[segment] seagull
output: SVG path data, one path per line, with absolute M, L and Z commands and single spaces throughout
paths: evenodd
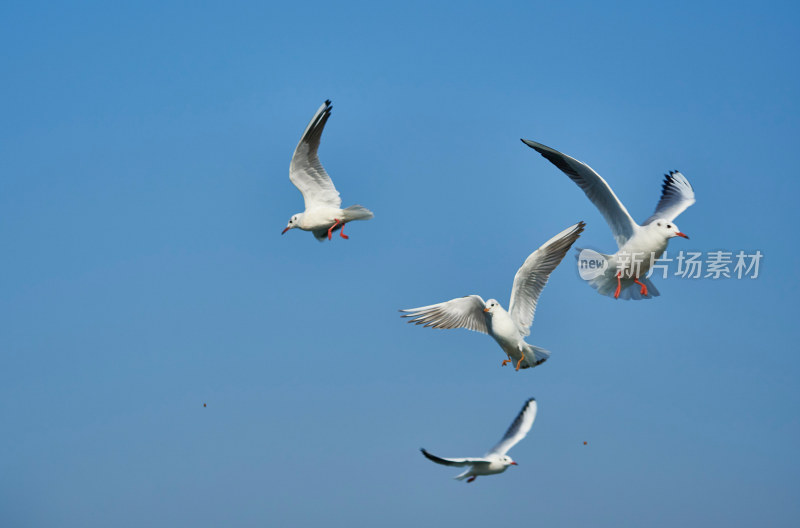
M 327 100 L 319 108 L 307 127 L 296 148 L 290 164 L 290 179 L 303 195 L 305 203 L 305 211 L 292 216 L 282 234 L 293 228 L 299 228 L 306 231 L 311 231 L 319 241 L 330 240 L 333 231 L 340 230 L 340 236 L 345 239 L 350 238 L 343 233 L 344 224 L 354 220 L 367 220 L 373 218 L 373 213 L 359 204 L 341 210 L 341 198 L 332 181 L 320 162 L 317 154 L 323 130 L 332 110 L 331 100 Z
M 481 458 L 443 458 L 436 456 L 421 448 L 423 455 L 430 460 L 439 464 L 458 467 L 469 466 L 467 470 L 453 478 L 459 480 L 467 479 L 468 484 L 472 482 L 479 476 L 503 473 L 508 467 L 518 464 L 505 454 L 527 435 L 534 421 L 537 411 L 537 402 L 533 397 L 526 401 L 518 415 L 498 444 Z
M 537 142 L 522 139 L 523 143 L 534 149 L 577 183 L 603 216 L 611 229 L 619 249 L 614 255 L 607 255 L 591 252 L 605 261 L 603 271 L 589 279 L 590 285 L 603 295 L 611 295 L 615 298 L 632 299 L 638 300 L 658 296 L 659 292 L 648 278 L 642 278 L 666 249 L 669 239 L 676 237 L 688 238 L 674 222 L 675 218 L 695 202 L 695 194 L 691 185 L 685 176 L 676 170 L 665 175 L 661 197 L 653 214 L 641 225 L 636 223 L 605 180 L 586 164 Z M 630 288 L 633 284 L 639 285 L 641 289 Z
M 529 335 L 539 297 L 551 273 L 558 265 L 585 227 L 582 221 L 556 235 L 529 256 L 514 277 L 508 313 L 495 299 L 483 300 L 479 295 L 471 295 L 432 305 L 402 310 L 409 323 L 445 329 L 465 328 L 492 336 L 508 357 L 501 366 L 516 360 L 516 370 L 537 366 L 549 358 L 550 351 L 525 343 L 524 338 Z

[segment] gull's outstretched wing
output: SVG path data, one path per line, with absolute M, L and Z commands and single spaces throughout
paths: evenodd
M 529 335 L 539 296 L 546 284 L 552 271 L 558 266 L 571 246 L 579 237 L 585 226 L 584 222 L 579 222 L 553 237 L 530 255 L 517 272 L 514 279 L 509 307 L 509 314 L 517 325 L 523 336 Z
M 323 130 L 332 110 L 331 102 L 328 100 L 319 108 L 307 127 L 296 148 L 290 164 L 290 180 L 300 191 L 304 197 L 306 211 L 316 206 L 329 206 L 338 208 L 341 204 L 341 198 L 333 183 L 320 162 L 317 153 Z
M 479 295 L 470 295 L 437 304 L 409 309 L 399 310 L 405 314 L 401 317 L 409 318 L 408 322 L 431 327 L 445 329 L 464 328 L 488 334 L 484 313 L 485 303 Z
M 522 409 L 499 443 L 490 450 L 486 455 L 498 455 L 503 456 L 515 445 L 527 435 L 534 421 L 537 411 L 537 404 L 534 398 L 530 398 L 524 405 Z
M 421 451 L 425 457 L 434 462 L 442 465 L 463 467 L 463 466 L 479 464 L 483 463 L 487 465 L 491 461 L 481 458 L 442 458 L 434 455 L 428 452 L 422 447 Z
M 662 187 L 662 195 L 658 203 L 654 214 L 642 224 L 646 225 L 657 219 L 661 218 L 668 221 L 672 221 L 691 205 L 695 203 L 695 195 L 692 187 L 688 180 L 678 171 L 670 171 L 670 173 L 665 175 L 665 180 Z
M 626 209 L 603 178 L 587 165 L 571 157 L 539 143 L 528 140 L 522 139 L 523 143 L 534 149 L 572 179 L 584 192 L 601 213 L 610 227 L 617 243 L 620 248 L 633 234 L 638 227 Z

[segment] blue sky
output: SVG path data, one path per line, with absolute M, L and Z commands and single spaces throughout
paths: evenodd
M 73 5 L 34 2 L 4 6 L 1 19 L 0 242 L 4 250 L 0 312 L 0 521 L 7 526 L 387 526 L 522 523 L 604 526 L 793 526 L 797 523 L 800 423 L 796 261 L 798 97 L 798 8 L 791 3 L 494 3 L 304 3 L 295 4 L 162 2 L 123 6 L 88 1 Z M 651 215 L 665 170 L 681 169 L 696 189 L 697 201 L 677 222 L 691 240 L 672 240 L 670 250 L 763 252 L 758 280 L 654 279 L 663 296 L 648 302 L 619 302 L 597 295 L 580 279 L 570 257 L 556 270 L 541 298 L 529 341 L 553 352 L 542 367 L 517 373 L 499 366 L 504 354 L 488 337 L 466 331 L 437 331 L 405 325 L 395 311 L 473 293 L 507 302 L 513 275 L 528 254 L 557 232 L 582 219 L 588 223 L 580 245 L 611 253 L 614 241 L 601 216 L 568 177 L 519 141 L 520 136 L 542 142 L 588 163 L 609 181 L 637 220 Z M 303 201 L 287 178 L 290 156 L 308 120 L 326 97 L 335 104 L 319 153 L 347 205 L 359 203 L 376 212 L 374 220 L 348 225 L 349 241 L 317 242 L 306 232 L 279 233 Z M 494 444 L 528 396 L 539 401 L 539 415 L 528 438 L 510 453 L 520 466 L 468 485 L 451 480 L 457 471 L 432 464 L 419 454 L 419 446 L 443 456 L 477 456 Z

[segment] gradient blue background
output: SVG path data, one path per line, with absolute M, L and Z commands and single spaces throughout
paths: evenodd
M 798 118 L 798 7 L 792 2 L 555 3 L 551 2 L 461 3 L 239 3 L 156 2 L 136 5 L 31 3 L 5 4 L 0 17 L 0 108 L 0 289 L 0 524 L 11 527 L 268 526 L 796 526 L 800 512 L 797 274 Z M 554 352 L 547 365 L 520 373 L 499 366 L 504 354 L 488 337 L 466 331 L 437 331 L 405 325 L 395 310 L 477 293 L 507 303 L 512 276 L 529 252 L 578 219 L 589 224 L 580 245 L 613 252 L 610 229 L 575 184 L 518 139 L 538 140 L 587 162 L 607 178 L 638 221 L 652 214 L 665 170 L 681 169 L 694 185 L 698 201 L 677 222 L 692 239 L 671 241 L 671 250 L 763 251 L 758 280 L 654 280 L 663 295 L 655 301 L 619 302 L 595 294 L 578 276 L 570 258 L 556 270 L 541 298 L 530 341 Z M 291 215 L 302 210 L 302 198 L 288 180 L 289 159 L 304 127 L 326 97 L 335 103 L 319 153 L 348 206 L 357 202 L 375 211 L 375 220 L 348 225 L 350 240 L 319 243 L 302 231 L 279 235 Z M 419 455 L 421 445 L 442 456 L 478 456 L 495 443 L 529 395 L 539 399 L 539 415 L 528 438 L 511 452 L 520 466 L 468 485 L 450 480 L 458 469 L 436 466 Z

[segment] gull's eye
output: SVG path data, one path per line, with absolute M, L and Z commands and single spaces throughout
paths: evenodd
M 671 228 L 672 226 L 668 224 L 667 227 L 667 228 Z

